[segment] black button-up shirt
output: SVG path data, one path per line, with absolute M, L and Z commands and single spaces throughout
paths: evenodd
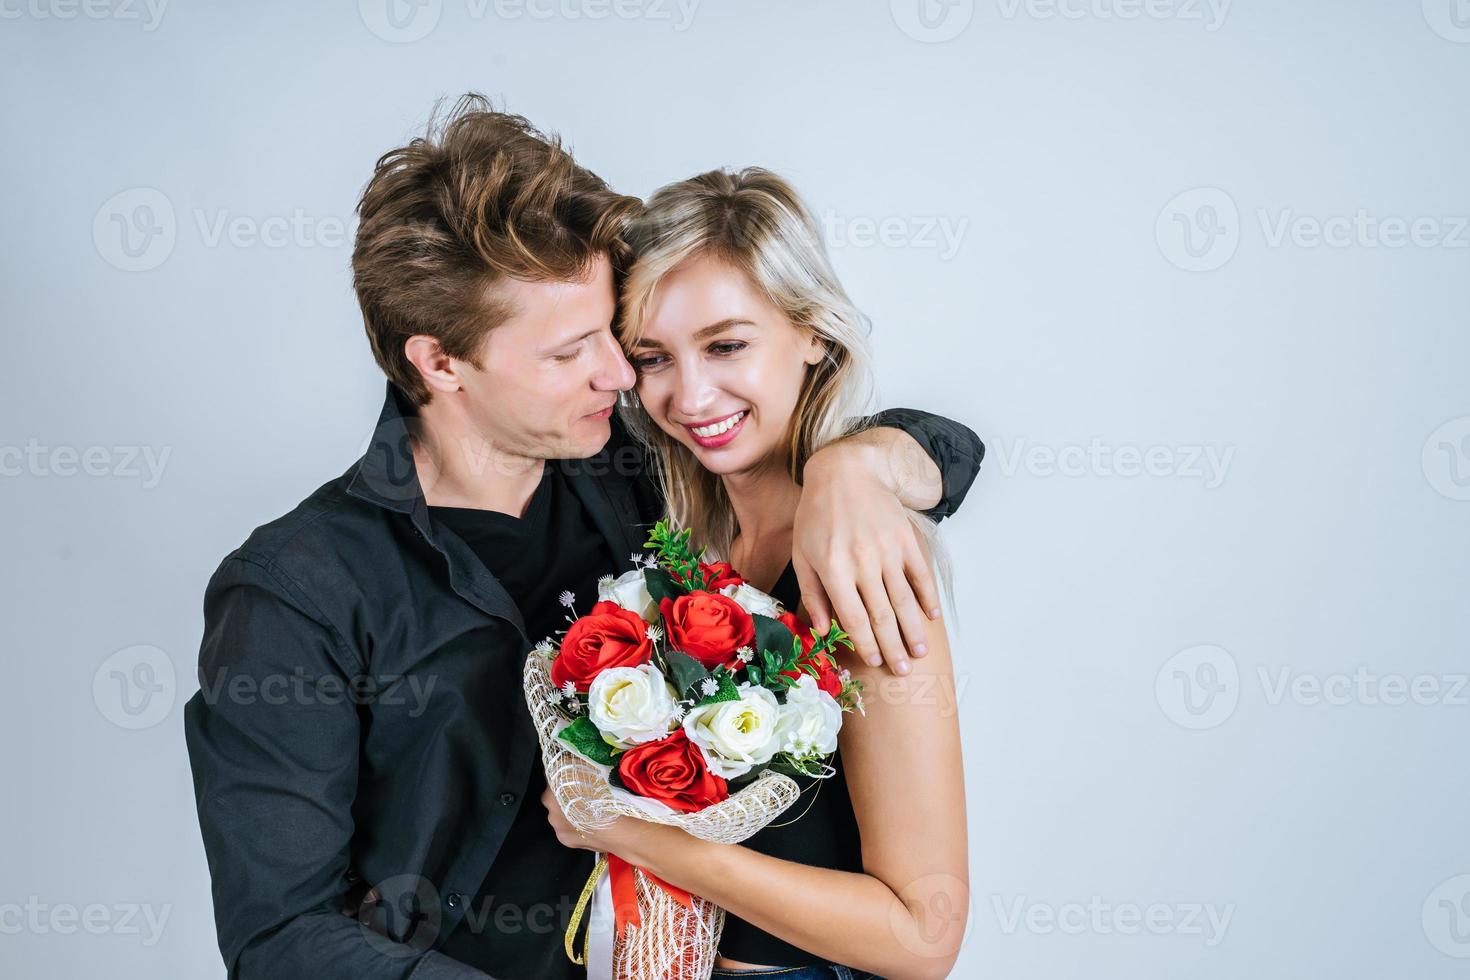
M 534 640 L 509 593 L 459 537 L 436 529 L 420 487 L 409 440 L 419 421 L 392 386 L 365 457 L 282 517 L 257 529 L 220 566 L 206 588 L 198 692 L 186 705 L 185 726 L 201 826 L 209 863 L 220 947 L 231 977 L 324 980 L 335 978 L 472 978 L 486 974 L 437 951 L 460 926 L 521 808 L 541 805 L 523 795 L 540 755 L 521 692 L 521 663 Z M 591 459 L 554 461 L 615 557 L 639 551 L 661 509 L 642 454 L 614 417 L 614 439 Z M 903 428 L 928 450 L 944 473 L 944 499 L 928 513 L 937 519 L 954 511 L 977 474 L 984 449 L 969 428 L 927 413 L 897 409 L 879 413 L 874 422 Z M 498 932 L 492 927 L 484 940 L 562 945 L 556 929 Z

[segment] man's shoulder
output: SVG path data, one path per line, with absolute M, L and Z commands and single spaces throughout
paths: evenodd
M 357 468 L 356 463 L 347 472 L 323 484 L 286 513 L 254 529 L 240 545 L 223 558 L 214 580 L 242 575 L 262 575 L 283 582 L 301 582 L 336 578 L 351 567 L 360 567 L 375 555 L 381 557 L 383 546 L 393 539 L 392 520 L 405 518 L 348 491 Z

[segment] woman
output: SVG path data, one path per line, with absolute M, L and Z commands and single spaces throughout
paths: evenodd
M 639 376 L 628 422 L 660 461 L 671 521 L 761 589 L 804 617 L 791 560 L 791 531 L 801 492 L 796 477 L 812 452 L 847 432 L 845 421 L 869 396 L 865 324 L 832 273 L 810 214 L 786 182 L 768 171 L 749 169 L 733 174 L 716 170 L 657 191 L 628 235 L 636 256 L 623 293 L 620 338 Z M 548 794 L 548 810 L 563 844 L 613 853 L 723 907 L 728 913 L 714 976 L 849 977 L 939 977 L 949 974 L 963 937 L 968 903 L 965 802 L 951 658 L 942 621 L 929 621 L 926 654 L 901 678 L 847 656 L 840 665 L 866 684 L 866 714 L 845 720 L 831 778 L 803 782 L 801 798 L 773 824 L 740 846 L 705 843 L 676 828 L 625 818 L 606 831 L 582 835 L 569 825 Z M 933 547 L 932 526 L 917 517 L 915 544 L 928 557 Z

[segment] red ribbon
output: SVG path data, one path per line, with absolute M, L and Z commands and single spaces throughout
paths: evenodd
M 687 909 L 693 910 L 694 906 L 690 893 L 666 882 L 644 869 L 634 866 L 613 854 L 606 854 L 608 873 L 614 909 L 615 933 L 620 938 L 625 938 L 628 926 L 642 926 L 636 891 L 634 869 L 641 871 L 649 881 L 663 890 Z

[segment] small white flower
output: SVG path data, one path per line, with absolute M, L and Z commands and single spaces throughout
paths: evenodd
M 700 688 L 702 693 L 706 696 L 713 696 L 719 691 L 719 684 L 712 678 L 706 678 L 701 683 Z
M 737 659 L 744 663 L 749 663 L 753 661 L 755 655 L 753 649 L 748 646 L 742 646 L 737 651 Z
M 610 585 L 615 581 L 615 577 L 609 573 L 600 577 L 597 584 L 600 590 Z
M 559 603 L 569 608 L 573 608 L 575 601 L 575 597 L 574 593 L 568 590 L 561 593 L 558 599 Z
M 567 680 L 563 685 L 561 690 L 565 698 L 569 701 L 576 701 L 577 697 L 576 687 L 573 681 Z
M 652 554 L 644 556 L 643 561 L 642 559 L 644 567 L 649 568 L 656 568 L 658 565 L 658 559 Z
M 648 639 L 653 642 L 659 642 L 663 637 L 663 628 L 657 624 L 649 624 L 646 628 L 645 632 Z
M 636 564 L 641 564 L 644 556 L 637 552 L 635 552 L 630 554 L 630 561 Z
M 537 643 L 534 648 L 534 652 L 546 659 L 550 659 L 554 656 L 555 650 L 555 646 L 549 637 Z

